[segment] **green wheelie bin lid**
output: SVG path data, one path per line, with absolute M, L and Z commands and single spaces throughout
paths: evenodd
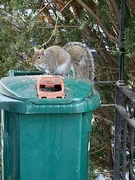
M 100 104 L 100 97 L 98 92 L 93 88 L 93 84 L 90 80 L 85 78 L 69 77 L 59 77 L 63 80 L 64 84 L 64 88 L 65 98 L 42 98 L 40 99 L 37 94 L 37 90 L 36 85 L 40 78 L 44 77 L 44 75 L 37 75 L 29 76 L 25 75 L 27 76 L 17 76 L 5 77 L 1 79 L 0 84 L 0 108 L 3 109 L 8 109 L 8 108 L 12 111 L 30 113 L 42 113 L 42 108 L 44 109 L 46 108 L 46 112 L 56 113 L 83 112 L 85 112 L 96 109 Z M 35 108 L 38 107 L 38 110 Z M 39 108 L 39 104 L 40 106 L 41 108 Z M 53 109 L 52 107 L 53 104 Z

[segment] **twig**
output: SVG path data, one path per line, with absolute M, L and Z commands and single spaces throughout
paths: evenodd
M 58 27 L 58 23 L 59 15 L 57 15 L 55 26 L 53 31 L 56 31 Z M 48 41 L 42 44 L 42 46 L 46 45 L 48 42 L 49 44 L 49 42 L 52 38 L 54 36 L 53 32 L 52 34 L 48 40 Z M 60 13 L 69 5 L 67 4 L 69 4 L 73 1 L 71 0 L 60 10 L 59 14 Z
M 90 154 L 94 154 L 101 151 L 102 150 L 108 145 L 106 143 L 104 146 L 96 151 L 92 152 L 90 152 Z M 95 148 L 91 148 L 91 150 L 93 149 Z

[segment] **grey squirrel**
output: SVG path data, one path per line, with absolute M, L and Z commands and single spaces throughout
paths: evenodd
M 41 71 L 43 71 L 48 74 L 57 74 L 65 76 L 69 74 L 68 73 L 71 69 L 71 58 L 69 53 L 65 50 L 59 46 L 52 46 L 44 50 L 43 48 L 39 50 L 40 49 L 34 48 L 34 53 L 32 57 L 32 60 L 36 68 L 40 70 Z
M 41 71 L 43 71 L 48 74 L 57 74 L 65 76 L 68 75 L 72 70 L 73 76 L 90 78 L 93 82 L 94 78 L 94 70 L 95 72 L 94 63 L 94 59 L 90 50 L 86 44 L 79 42 L 70 42 L 63 46 L 64 47 L 56 46 L 51 46 L 48 48 L 44 50 L 43 48 L 41 49 L 34 48 L 34 53 L 32 57 L 32 60 L 36 68 L 40 70 Z

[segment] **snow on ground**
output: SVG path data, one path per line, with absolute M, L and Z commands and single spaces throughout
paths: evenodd
M 110 178 L 106 177 L 102 174 L 99 174 L 97 178 L 94 180 L 112 180 Z

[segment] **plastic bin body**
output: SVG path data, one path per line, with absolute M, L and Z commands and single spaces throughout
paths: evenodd
M 43 99 L 39 100 L 36 98 L 31 97 L 28 98 L 24 97 L 30 94 L 20 96 L 18 93 L 12 93 L 11 89 L 9 90 L 10 84 L 15 78 L 14 76 L 13 80 L 9 79 L 3 80 L 0 86 L 1 91 L 0 98 L 0 102 L 2 126 L 2 142 L 3 180 L 74 180 L 88 180 L 89 141 L 91 139 L 89 138 L 92 127 L 91 125 L 92 111 L 98 107 L 100 103 L 99 100 L 99 94 L 96 92 L 92 92 L 90 97 L 80 98 L 82 99 L 74 98 L 68 98 L 63 100 L 61 99 Z M 69 78 L 65 79 L 65 86 L 67 83 L 67 95 L 68 91 L 72 94 L 70 90 L 72 86 L 69 85 L 72 80 Z M 16 85 L 15 91 L 22 93 L 18 90 Z M 25 87 L 29 86 L 28 83 L 24 84 Z M 6 97 L 9 93 L 11 97 Z M 22 91 L 26 88 L 21 87 Z M 93 88 L 89 84 L 89 88 Z M 6 86 L 9 86 L 7 89 Z

